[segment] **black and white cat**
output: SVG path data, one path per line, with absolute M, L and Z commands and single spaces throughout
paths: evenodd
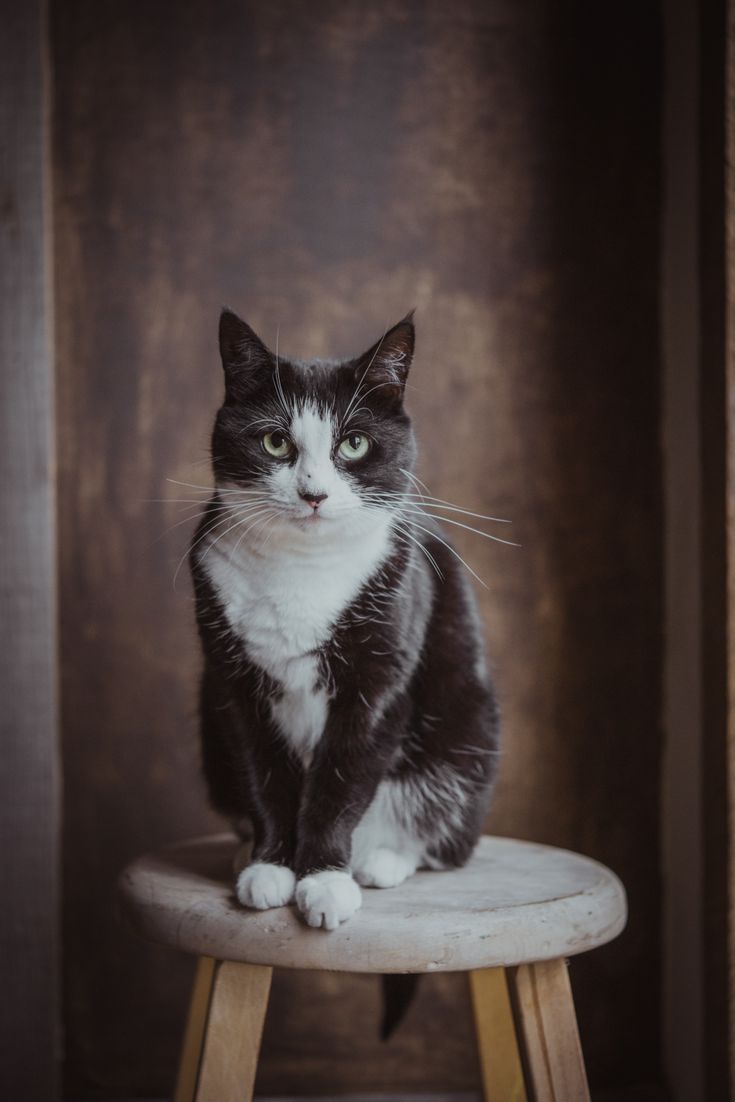
M 211 447 L 216 487 L 189 552 L 204 661 L 201 701 L 203 764 L 212 803 L 245 834 L 247 822 L 254 833 L 251 862 L 237 875 L 236 895 L 243 906 L 263 909 L 295 902 L 308 925 L 333 930 L 361 906 L 361 887 L 393 888 L 420 868 L 442 869 L 466 863 L 481 832 L 496 769 L 498 720 L 475 603 L 461 566 L 425 508 L 413 473 L 417 445 L 404 405 L 404 389 L 414 350 L 414 325 L 410 314 L 361 357 L 344 362 L 298 362 L 273 355 L 245 322 L 226 310 L 220 319 L 220 348 L 225 374 L 225 401 L 216 416 Z

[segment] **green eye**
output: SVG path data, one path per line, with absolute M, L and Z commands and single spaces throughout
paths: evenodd
M 368 453 L 370 449 L 371 443 L 369 439 L 366 435 L 359 433 L 351 433 L 342 440 L 339 446 L 338 451 L 341 457 L 349 461 L 354 461 L 365 457 Z
M 293 452 L 293 445 L 286 435 L 281 431 L 277 430 L 266 434 L 262 438 L 262 444 L 266 452 L 270 455 L 276 458 L 286 458 Z

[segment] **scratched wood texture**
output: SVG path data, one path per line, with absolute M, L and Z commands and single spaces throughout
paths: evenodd
M 412 306 L 417 306 L 418 349 L 409 400 L 422 438 L 422 474 L 435 494 L 514 521 L 518 551 L 453 530 L 459 548 L 490 588 L 479 591 L 504 711 L 505 753 L 490 829 L 581 850 L 612 865 L 628 886 L 632 919 L 620 941 L 575 962 L 573 979 L 592 1082 L 610 1088 L 654 1082 L 659 1069 L 659 802 L 661 621 L 658 285 L 660 32 L 657 7 L 624 0 L 602 29 L 587 5 L 502 2 L 214 2 L 52 0 L 60 523 L 61 677 L 66 814 L 64 839 L 66 1056 L 68 1088 L 81 1098 L 113 1091 L 162 1093 L 171 1083 L 192 963 L 135 939 L 114 920 L 111 891 L 119 869 L 138 852 L 219 825 L 207 809 L 198 773 L 194 715 L 198 660 L 187 571 L 175 573 L 191 528 L 188 507 L 160 499 L 190 496 L 165 479 L 204 483 L 208 430 L 221 385 L 214 338 L 218 308 L 228 302 L 280 348 L 309 356 L 360 350 Z M 257 1088 L 270 1092 L 473 1088 L 480 1081 L 463 978 L 428 977 L 404 1029 L 388 1047 L 376 1042 L 378 991 L 372 977 L 276 975 Z

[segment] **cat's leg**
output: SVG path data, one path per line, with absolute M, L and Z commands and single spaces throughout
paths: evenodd
M 294 873 L 288 867 L 271 862 L 253 861 L 255 839 L 252 819 L 238 819 L 233 825 L 235 831 L 241 839 L 233 858 L 233 870 L 235 877 L 235 892 L 239 901 L 245 906 L 261 909 L 285 905 L 292 900 L 295 881 Z
M 206 668 L 202 684 L 201 704 L 203 763 L 212 801 L 219 810 L 228 815 L 241 839 L 234 858 L 235 894 L 242 906 L 263 909 L 285 905 L 293 899 L 295 880 L 293 869 L 296 819 L 302 775 L 301 766 L 289 756 L 275 751 L 277 735 L 254 706 L 256 686 L 248 683 L 248 669 L 244 669 L 241 680 L 224 679 L 212 666 Z
M 352 836 L 356 825 L 370 805 L 387 766 L 388 757 L 392 751 L 389 732 L 384 738 L 376 731 L 370 707 L 364 699 L 356 699 L 353 692 L 350 699 L 331 709 L 327 724 L 306 778 L 298 826 L 296 903 L 307 925 L 331 930 L 349 918 L 361 906 L 361 891 L 351 869 Z
M 233 829 L 240 840 L 233 859 L 233 870 L 236 877 L 251 862 L 254 842 L 254 833 L 251 819 L 247 817 L 242 817 L 232 821 Z
M 270 735 L 270 748 L 262 737 L 250 746 L 247 758 L 247 774 L 251 784 L 257 786 L 257 797 L 253 799 L 251 816 L 253 831 L 249 860 L 236 875 L 235 896 L 243 906 L 259 910 L 282 906 L 291 902 L 294 896 L 296 878 L 293 870 L 295 843 L 295 824 L 302 777 L 300 766 L 287 755 L 273 754 L 272 749 L 273 741 Z
M 400 785 L 390 780 L 383 780 L 379 786 L 373 801 L 355 830 L 352 841 L 352 866 L 355 879 L 363 887 L 386 888 L 398 886 L 415 872 L 420 863 L 422 854 L 422 842 L 418 837 L 409 833 L 405 827 L 407 809 Z

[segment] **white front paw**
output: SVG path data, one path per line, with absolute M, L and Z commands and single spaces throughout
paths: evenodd
M 335 930 L 340 923 L 350 918 L 361 905 L 361 894 L 358 885 L 348 872 L 333 870 L 325 870 L 308 875 L 299 881 L 296 890 L 296 901 L 299 909 L 308 925 L 312 927 L 323 927 L 328 930 Z
M 239 902 L 244 906 L 262 910 L 285 905 L 293 899 L 295 883 L 295 876 L 291 869 L 284 866 L 262 862 L 256 862 L 243 870 L 237 878 L 235 891 Z
M 380 847 L 372 851 L 355 871 L 355 877 L 360 884 L 366 887 L 387 888 L 394 887 L 402 883 L 416 871 L 416 859 L 389 849 Z

